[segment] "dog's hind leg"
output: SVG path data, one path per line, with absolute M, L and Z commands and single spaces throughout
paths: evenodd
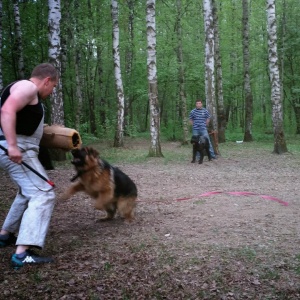
M 108 192 L 109 193 L 103 193 L 99 194 L 97 198 L 95 200 L 95 208 L 98 210 L 100 210 L 106 213 L 106 216 L 100 218 L 99 221 L 112 220 L 115 215 L 117 208 L 116 203 L 113 197 L 112 193 Z
M 134 196 L 130 197 L 119 198 L 117 204 L 118 211 L 120 214 L 120 216 L 130 223 L 131 222 L 134 220 L 134 209 L 136 205 L 136 197 Z
M 106 214 L 106 215 L 98 219 L 99 223 L 101 221 L 107 221 L 113 219 L 116 213 L 117 208 L 115 204 L 112 204 L 108 207 L 104 208 L 104 210 L 103 210 Z

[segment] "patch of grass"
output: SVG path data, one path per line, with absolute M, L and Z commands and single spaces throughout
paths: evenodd
M 89 145 L 96 148 L 100 153 L 100 157 L 105 160 L 109 161 L 110 163 L 115 164 L 122 162 L 131 163 L 143 163 L 146 161 L 156 160 L 160 160 L 164 165 L 174 162 L 186 162 L 187 158 L 186 149 L 179 147 L 178 151 L 174 152 L 173 150 L 166 149 L 162 146 L 163 157 L 156 158 L 156 157 L 148 157 L 150 143 L 145 141 L 140 147 L 130 148 L 126 147 L 120 148 L 115 148 L 108 144 L 104 145 L 100 143 Z
M 42 277 L 40 273 L 40 272 L 37 271 L 37 272 L 32 273 L 30 276 L 33 282 L 36 283 L 40 283 L 42 281 Z
M 247 247 L 245 247 L 238 250 L 238 256 L 240 256 L 245 259 L 249 261 L 253 261 L 255 260 L 257 255 L 255 250 Z
M 73 236 L 69 244 L 69 246 L 70 248 L 75 250 L 76 248 L 80 248 L 82 245 L 82 240 L 81 238 L 77 236 Z
M 112 266 L 110 262 L 105 262 L 104 265 L 104 270 L 106 271 L 110 271 L 112 268 Z
M 295 263 L 296 265 L 294 269 L 297 275 L 300 275 L 300 254 L 299 254 L 295 256 Z
M 193 204 L 200 205 L 205 204 L 206 201 L 204 200 L 196 200 L 198 201 L 194 201 Z
M 147 249 L 147 245 L 146 245 L 143 243 L 142 243 L 138 245 L 134 245 L 130 246 L 130 249 L 133 253 L 137 253 L 146 249 Z
M 188 260 L 187 265 L 191 266 L 200 265 L 202 262 L 203 264 L 202 259 L 203 258 L 196 257 L 192 257 Z
M 149 134 L 147 136 L 143 135 L 134 137 L 125 137 L 124 142 L 124 147 L 118 148 L 113 147 L 113 139 L 96 139 L 94 138 L 84 139 L 84 145 L 88 145 L 96 148 L 100 153 L 101 158 L 105 159 L 113 164 L 117 164 L 121 162 L 130 163 L 141 163 L 153 159 L 157 159 L 165 165 L 175 162 L 181 162 L 186 163 L 187 159 L 189 159 L 191 154 L 191 145 L 181 145 L 179 141 L 174 141 L 180 145 L 175 149 L 169 150 L 166 144 L 167 137 L 161 136 L 161 144 L 163 157 L 157 158 L 148 157 L 150 145 L 150 139 Z M 234 132 L 226 132 L 226 142 L 219 144 L 219 149 L 222 156 L 227 149 L 230 150 L 234 147 L 241 150 L 248 149 L 246 150 L 261 149 L 266 150 L 272 153 L 274 146 L 274 138 L 273 134 L 266 134 L 257 132 L 253 133 L 254 142 L 245 142 L 241 144 L 237 144 L 236 141 L 242 141 L 244 133 L 240 131 Z M 300 153 L 300 140 L 297 135 L 285 135 L 288 151 L 292 153 Z M 71 154 L 67 152 L 67 163 L 69 163 L 71 159 Z M 65 162 L 61 162 L 58 164 L 62 165 Z M 129 147 L 128 145 L 133 145 Z
M 261 273 L 260 277 L 261 279 L 270 280 L 278 280 L 280 279 L 280 275 L 278 271 L 270 268 L 269 268 L 266 270 L 262 273 Z

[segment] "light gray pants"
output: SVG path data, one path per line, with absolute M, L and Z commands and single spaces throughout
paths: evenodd
M 55 202 L 55 194 L 52 187 L 45 181 L 39 177 L 23 165 L 17 164 L 9 160 L 8 156 L 0 148 L 0 167 L 6 170 L 9 174 L 11 178 L 17 185 L 19 189 L 18 193 L 11 206 L 2 228 L 13 233 L 18 233 L 16 245 L 25 245 L 34 246 L 39 248 L 43 248 L 48 230 L 53 209 Z M 23 161 L 29 165 L 46 178 L 48 177 L 43 167 L 38 159 L 39 143 L 38 139 L 27 137 L 22 138 L 18 137 L 18 145 L 22 151 Z M 1 145 L 7 148 L 7 141 L 0 141 Z

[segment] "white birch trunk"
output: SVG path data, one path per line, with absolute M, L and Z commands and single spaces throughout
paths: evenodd
M 14 21 L 15 26 L 16 42 L 17 46 L 16 48 L 16 52 L 18 64 L 18 75 L 19 79 L 23 79 L 25 77 L 25 73 L 23 52 L 22 40 L 21 23 L 19 8 L 18 1 L 16 0 L 13 1 Z
M 267 8 L 267 19 L 268 41 L 268 46 L 269 68 L 271 88 L 272 115 L 274 135 L 274 153 L 280 154 L 288 151 L 287 150 L 283 128 L 283 112 L 281 90 L 281 82 L 280 78 L 278 62 L 277 43 L 277 32 L 276 19 L 275 0 L 266 0 Z
M 150 127 L 151 143 L 149 152 L 149 156 L 155 157 L 159 157 L 163 156 L 161 152 L 160 137 L 160 112 L 158 102 L 157 78 L 156 57 L 156 31 L 155 8 L 155 0 L 147 0 L 146 7 L 146 14 L 147 36 L 147 60 L 148 80 L 148 84 L 149 88 L 148 91 L 150 114 Z
M 177 36 L 177 44 L 178 42 L 177 49 L 178 70 L 179 84 L 179 89 L 181 104 L 182 111 L 183 139 L 183 144 L 188 144 L 189 131 L 188 129 L 187 108 L 187 102 L 185 90 L 185 75 L 183 58 L 182 39 L 182 28 L 181 23 L 182 9 L 182 5 L 181 0 L 177 0 L 177 32 L 176 30 Z
M 114 64 L 115 82 L 117 94 L 118 106 L 118 111 L 117 126 L 115 135 L 114 146 L 117 147 L 122 147 L 124 144 L 124 96 L 122 79 L 121 72 L 120 58 L 119 45 L 119 34 L 118 11 L 118 0 L 111 0 L 111 10 L 113 25 L 113 54 Z
M 57 69 L 61 76 L 61 54 L 60 35 L 60 29 L 61 11 L 60 0 L 48 0 L 49 11 L 48 20 L 49 34 L 48 32 L 49 50 L 48 54 L 49 56 L 49 62 L 54 65 Z M 62 83 L 60 75 L 59 77 L 59 81 L 51 96 L 51 118 L 52 124 L 57 124 L 64 125 L 64 110 L 63 106 Z
M 217 4 L 215 0 L 212 0 L 213 10 L 214 33 L 215 49 L 215 58 L 216 80 L 216 90 L 217 88 L 216 97 L 216 104 L 218 108 L 217 114 L 218 122 L 218 143 L 222 143 L 226 141 L 225 133 L 226 127 L 226 114 L 224 105 L 223 88 L 223 83 L 222 66 L 220 50 L 220 43 L 219 26 L 218 15 Z M 215 145 L 217 153 L 219 152 L 218 145 Z
M 215 78 L 214 71 L 215 67 L 214 54 L 214 28 L 213 23 L 212 4 L 211 0 L 203 0 L 204 16 L 205 40 L 205 85 L 206 107 L 211 115 L 211 124 L 214 131 L 218 131 L 218 125 L 215 98 Z

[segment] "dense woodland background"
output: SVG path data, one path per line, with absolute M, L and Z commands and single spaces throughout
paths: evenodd
M 23 76 L 28 78 L 33 67 L 39 63 L 49 61 L 49 3 L 53 2 L 60 7 L 61 14 L 60 27 L 60 47 L 59 60 L 61 64 L 63 110 L 64 126 L 78 129 L 83 138 L 90 137 L 111 137 L 116 133 L 118 104 L 114 72 L 113 43 L 113 26 L 110 1 L 88 0 L 53 1 L 43 0 L 1 0 L 1 41 L 0 88 Z M 162 136 L 167 138 L 179 140 L 183 139 L 183 119 L 189 116 L 182 113 L 182 104 L 180 94 L 180 82 L 183 69 L 187 113 L 194 107 L 196 98 L 205 99 L 205 37 L 203 0 L 158 0 L 155 7 L 156 25 L 156 56 L 158 96 Z M 149 134 L 149 110 L 147 68 L 147 46 L 146 1 L 130 0 L 119 0 L 118 5 L 119 45 L 120 65 L 124 89 L 125 107 L 125 134 L 133 136 L 139 134 Z M 243 53 L 243 0 L 215 0 L 213 3 L 217 13 L 221 64 L 222 62 L 222 84 L 226 123 L 226 132 L 245 132 L 245 99 Z M 283 121 L 285 134 L 300 134 L 300 68 L 300 34 L 299 30 L 300 10 L 299 0 L 276 0 L 276 11 L 278 62 L 282 84 Z M 256 1 L 252 0 L 248 2 L 249 24 L 249 67 L 251 90 L 253 98 L 253 118 L 252 127 L 254 140 L 259 134 L 273 133 L 271 91 L 268 56 L 268 41 L 266 7 L 266 1 Z M 19 12 L 21 31 L 18 31 L 15 10 L 17 4 Z M 51 123 L 51 104 L 47 101 L 47 122 Z M 24 58 L 24 73 L 20 75 L 20 57 Z M 182 46 L 182 59 L 178 59 L 179 44 Z

